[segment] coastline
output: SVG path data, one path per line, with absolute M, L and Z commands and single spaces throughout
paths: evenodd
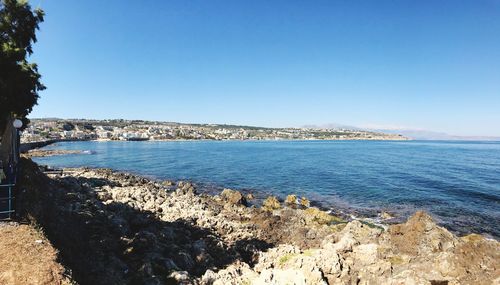
M 54 190 L 51 197 L 38 202 L 26 197 L 20 199 L 38 203 L 45 201 L 49 205 L 37 205 L 48 211 L 37 213 L 29 209 L 38 208 L 28 204 L 24 208 L 54 235 L 60 236 L 60 223 L 80 223 L 84 229 L 103 212 L 94 233 L 90 228 L 89 239 L 95 234 L 102 237 L 102 232 L 114 232 L 118 236 L 126 236 L 125 240 L 120 238 L 110 246 L 124 249 L 112 251 L 112 256 L 126 264 L 131 274 L 120 274 L 120 280 L 145 280 L 153 275 L 160 276 L 158 267 L 165 272 L 159 280 L 171 280 L 185 284 L 220 284 L 268 281 L 282 284 L 290 278 L 304 280 L 304 284 L 330 284 L 355 282 L 368 283 L 412 282 L 425 284 L 431 280 L 444 280 L 452 284 L 469 284 L 492 281 L 498 277 L 499 243 L 474 234 L 460 238 L 435 224 L 427 214 L 418 211 L 407 223 L 389 226 L 385 229 L 361 221 L 346 221 L 313 207 L 300 207 L 269 203 L 263 208 L 247 207 L 246 196 L 237 191 L 228 190 L 214 196 L 198 193 L 193 184 L 183 181 L 154 181 L 136 175 L 104 169 L 79 168 L 69 169 L 61 176 L 47 177 L 38 171 L 36 164 L 26 160 L 24 170 L 31 178 L 26 195 L 47 195 L 33 188 L 50 185 Z M 148 252 L 163 252 L 162 263 L 150 258 Z M 471 255 L 476 257 L 487 266 L 479 268 L 469 261 Z M 81 216 L 83 220 L 60 221 L 67 215 L 74 217 Z M 171 233 L 167 243 L 162 242 L 165 230 Z M 78 279 L 79 264 L 76 260 L 73 269 Z M 435 268 L 436 262 L 449 264 L 445 267 Z M 179 250 L 171 251 L 164 247 L 173 246 Z M 129 262 L 129 255 L 140 262 Z
M 374 224 L 378 226 L 385 227 L 389 225 L 403 222 L 416 212 L 420 210 L 427 211 L 432 214 L 437 224 L 446 228 L 453 233 L 459 236 L 475 233 L 480 234 L 493 239 L 498 240 L 499 236 L 489 221 L 484 219 L 475 223 L 469 222 L 462 222 L 471 217 L 475 217 L 473 213 L 468 216 L 463 215 L 456 219 L 440 216 L 434 212 L 433 208 L 420 207 L 409 205 L 382 205 L 384 204 L 364 206 L 364 204 L 358 204 L 349 202 L 338 197 L 329 197 L 329 200 L 322 199 L 324 197 L 299 190 L 298 194 L 305 195 L 311 202 L 315 206 L 325 211 L 329 211 L 333 214 L 341 217 L 347 220 L 358 220 Z M 187 179 L 196 185 L 199 192 L 216 195 L 226 187 L 233 187 L 239 191 L 252 194 L 255 198 L 252 204 L 259 206 L 268 195 L 276 195 L 283 202 L 288 194 L 294 193 L 284 193 L 274 190 L 265 190 L 269 188 L 248 188 L 247 185 L 251 185 L 252 181 L 245 181 L 251 184 L 237 183 L 211 183 L 212 180 L 202 180 L 191 179 L 191 176 L 166 176 L 161 173 L 157 173 L 150 175 L 147 173 L 120 167 L 113 169 L 113 166 L 103 165 L 100 167 L 109 167 L 117 172 L 124 171 L 143 176 L 148 179 L 169 179 L 176 182 L 180 179 Z M 27 153 L 32 157 L 39 157 L 56 155 L 75 154 L 92 154 L 96 152 L 92 151 L 81 151 L 87 148 L 79 145 L 76 147 L 69 147 L 69 150 L 55 148 L 47 150 L 41 149 Z M 74 167 L 87 167 L 86 164 L 77 163 L 72 165 Z M 51 165 L 50 160 L 38 160 L 43 163 Z M 83 159 L 90 165 L 91 157 L 87 157 Z M 79 160 L 79 156 L 67 158 L 71 160 Z M 61 168 L 65 164 L 59 164 Z M 61 158 L 56 158 L 56 162 Z M 291 143 L 296 140 L 290 140 Z
M 48 119 L 33 119 L 24 137 L 36 140 L 40 140 L 48 136 L 40 134 L 50 134 L 52 138 L 56 137 L 61 138 L 111 139 L 116 140 L 133 140 L 142 141 L 152 139 L 161 140 L 180 139 L 247 140 L 308 139 L 361 139 L 365 140 L 382 139 L 408 139 L 398 134 L 356 129 L 305 127 L 284 127 L 272 128 L 266 127 L 217 124 L 192 124 L 137 120 L 102 120 L 68 119 L 46 118 Z M 52 128 L 48 129 L 49 124 Z
M 361 222 L 365 222 L 386 229 L 389 225 L 404 221 L 404 217 L 396 217 L 389 213 L 390 211 L 383 209 L 377 213 L 377 217 L 368 217 L 354 210 L 340 209 L 333 207 L 336 205 L 324 206 L 318 199 L 312 199 L 310 202 L 311 205 L 329 214 L 337 216 L 347 221 L 352 221 L 357 220 Z M 225 189 L 230 189 L 223 185 L 204 184 L 200 185 L 197 181 L 178 179 L 167 180 L 174 185 L 180 182 L 190 183 L 197 188 L 200 194 L 206 194 L 210 196 L 216 196 Z M 62 155 L 83 154 L 87 151 L 79 150 L 46 150 L 35 148 L 25 153 L 25 156 L 30 158 L 37 157 L 57 156 Z M 253 198 L 247 200 L 248 206 L 261 207 L 266 198 L 273 195 L 270 193 L 263 193 L 259 191 L 254 191 L 250 189 L 237 189 L 243 196 L 250 196 Z M 59 170 L 62 172 L 74 171 L 76 169 L 82 169 L 98 171 L 111 171 L 115 173 L 125 173 L 147 179 L 160 184 L 162 180 L 154 177 L 150 177 L 137 173 L 108 168 L 85 167 L 79 168 L 70 168 L 64 167 Z M 284 197 L 276 197 L 282 203 L 286 203 Z M 310 197 L 305 197 L 308 201 Z M 51 166 L 46 166 L 50 168 Z
M 48 140 L 39 141 L 27 142 L 22 142 L 20 146 L 20 153 L 26 153 L 30 151 L 31 150 L 42 148 L 59 142 L 64 142 L 83 141 L 87 141 L 89 140 L 79 139 L 52 139 Z
M 390 226 L 406 222 L 410 218 L 417 212 L 426 212 L 438 226 L 442 227 L 458 237 L 463 237 L 469 235 L 480 235 L 489 240 L 500 241 L 499 238 L 487 233 L 479 233 L 469 229 L 461 230 L 457 230 L 441 223 L 429 213 L 421 209 L 405 210 L 406 215 L 389 207 L 369 208 L 355 207 L 345 202 L 329 203 L 326 205 L 320 198 L 308 196 L 301 196 L 307 200 L 310 206 L 337 218 L 339 218 L 347 222 L 357 221 L 375 226 L 387 230 Z M 252 199 L 246 199 L 247 207 L 261 208 L 266 199 L 270 197 L 275 197 L 280 204 L 284 206 L 293 206 L 286 203 L 288 196 L 296 196 L 298 199 L 294 208 L 299 209 L 306 209 L 301 207 L 299 201 L 301 197 L 294 194 L 283 196 L 251 189 L 237 189 L 229 188 L 223 185 L 218 185 L 201 183 L 188 179 L 181 179 L 173 178 L 164 180 L 159 178 L 138 173 L 131 171 L 121 170 L 110 168 L 88 167 L 65 167 L 52 169 L 50 165 L 44 167 L 50 170 L 63 173 L 67 172 L 71 173 L 77 170 L 90 171 L 94 171 L 98 172 L 103 171 L 134 176 L 155 183 L 167 183 L 175 186 L 179 183 L 188 183 L 195 188 L 197 194 L 204 195 L 217 198 L 223 190 L 228 189 L 241 193 L 245 197 L 249 196 Z M 71 151 L 67 153 L 64 152 L 47 155 L 61 155 L 82 154 L 82 151 L 73 152 Z M 37 155 L 33 156 L 28 157 L 37 157 Z
M 174 142 L 178 141 L 182 142 L 201 141 L 269 141 L 412 141 L 413 139 L 405 137 L 400 138 L 389 138 L 385 139 L 379 138 L 334 138 L 322 139 L 318 138 L 302 139 L 280 139 L 282 138 L 276 139 L 267 138 L 261 139 L 251 139 L 253 138 L 245 139 L 185 139 L 158 139 L 136 140 L 120 140 L 99 138 L 95 139 L 54 139 L 38 141 L 28 142 L 24 142 L 20 145 L 24 146 L 21 152 L 24 152 L 36 148 L 40 148 L 56 143 L 61 142 L 84 141 L 107 142 L 133 142 L 137 141 L 144 142 Z

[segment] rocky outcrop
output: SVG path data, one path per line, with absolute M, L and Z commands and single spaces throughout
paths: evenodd
M 226 201 L 234 205 L 242 205 L 246 206 L 247 204 L 247 202 L 245 196 L 243 196 L 243 194 L 238 191 L 233 190 L 229 189 L 224 189 L 221 193 L 221 197 Z
M 20 152 L 23 153 L 27 153 L 28 151 L 40 148 L 56 143 L 60 142 L 75 141 L 83 141 L 86 139 L 50 139 L 46 140 L 33 142 L 21 143 L 20 148 Z
M 306 197 L 302 197 L 300 200 L 300 205 L 304 207 L 310 207 L 310 202 Z
M 23 180 L 31 182 L 21 185 L 25 216 L 34 217 L 43 227 L 60 251 L 67 266 L 72 269 L 74 278 L 82 284 L 168 284 L 172 283 L 185 284 L 496 284 L 500 283 L 500 248 L 498 242 L 476 235 L 457 237 L 434 222 L 426 213 L 418 212 L 405 223 L 384 228 L 358 220 L 347 221 L 315 208 L 297 207 L 293 205 L 284 208 L 275 197 L 266 202 L 265 209 L 246 206 L 246 199 L 239 191 L 226 189 L 216 196 L 197 194 L 196 186 L 189 182 L 156 182 L 134 175 L 103 169 L 67 169 L 64 175 L 50 178 L 39 172 L 37 166 L 28 161 L 23 161 Z
M 36 149 L 32 149 L 27 152 L 28 157 L 44 157 L 62 155 L 77 154 L 81 154 L 84 152 L 80 150 L 48 150 Z
M 294 194 L 290 194 L 292 195 L 287 195 L 286 199 L 285 200 L 285 204 L 288 205 L 293 206 L 297 205 L 297 196 Z
M 444 228 L 437 226 L 429 215 L 423 212 L 418 212 L 413 216 L 404 224 L 394 225 L 390 227 L 388 233 L 384 235 L 383 239 L 390 248 L 394 251 L 402 254 L 413 255 L 426 255 L 441 251 L 445 251 L 455 246 L 457 242 L 457 238 Z
M 277 210 L 281 208 L 281 205 L 277 197 L 273 196 L 269 196 L 263 201 L 262 208 L 269 211 Z
M 344 229 L 326 239 L 319 248 L 305 249 L 287 244 L 278 246 L 260 254 L 259 261 L 253 268 L 241 270 L 233 265 L 230 269 L 235 279 L 248 280 L 249 284 L 498 284 L 500 280 L 499 257 L 499 242 L 476 235 L 459 238 L 455 237 L 445 229 L 437 226 L 427 214 L 419 212 L 406 223 L 392 226 L 387 231 L 355 221 L 349 222 Z M 211 272 L 211 280 L 228 280 L 227 271 L 223 270 L 216 273 Z M 406 239 L 407 243 L 402 242 Z

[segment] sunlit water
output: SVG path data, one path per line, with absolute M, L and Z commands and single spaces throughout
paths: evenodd
M 449 142 L 406 141 L 400 142 L 348 141 L 194 141 L 185 142 L 175 141 L 171 142 L 73 142 L 61 143 L 47 147 L 54 149 L 85 150 L 93 153 L 47 157 L 34 159 L 40 163 L 60 167 L 75 167 L 80 166 L 103 167 L 132 172 L 160 179 L 189 179 L 206 189 L 228 187 L 262 194 L 274 194 L 281 197 L 293 193 L 306 196 L 320 205 L 359 215 L 374 216 L 383 209 L 404 218 L 419 209 L 427 210 L 442 224 L 459 233 L 477 232 L 489 234 L 494 237 L 500 237 L 500 142 Z

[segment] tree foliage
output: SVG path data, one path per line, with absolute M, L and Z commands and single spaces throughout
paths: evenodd
M 32 9 L 27 1 L 15 0 L 0 0 L 0 114 L 0 134 L 5 124 L 10 116 L 25 118 L 32 110 L 33 106 L 37 104 L 39 96 L 38 92 L 46 88 L 40 81 L 41 75 L 39 74 L 37 64 L 28 62 L 28 57 L 33 53 L 32 44 L 37 41 L 36 32 L 44 18 L 44 12 L 40 9 Z

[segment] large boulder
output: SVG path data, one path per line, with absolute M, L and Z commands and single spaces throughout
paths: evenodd
M 221 194 L 221 198 L 227 202 L 232 204 L 235 205 L 242 205 L 246 206 L 247 205 L 247 201 L 244 195 L 238 191 L 230 189 L 224 189 Z
M 291 206 L 296 206 L 297 204 L 297 196 L 294 194 L 290 194 L 292 195 L 288 195 L 285 200 L 285 204 Z
M 281 205 L 277 197 L 273 196 L 269 196 L 263 201 L 262 208 L 265 210 L 270 211 L 277 210 L 281 208 Z
M 429 215 L 423 211 L 419 211 L 405 223 L 391 226 L 386 234 L 382 238 L 387 241 L 392 249 L 402 253 L 411 255 L 428 254 L 444 251 L 453 247 L 456 243 L 457 239 L 454 235 L 444 228 L 437 225 Z

